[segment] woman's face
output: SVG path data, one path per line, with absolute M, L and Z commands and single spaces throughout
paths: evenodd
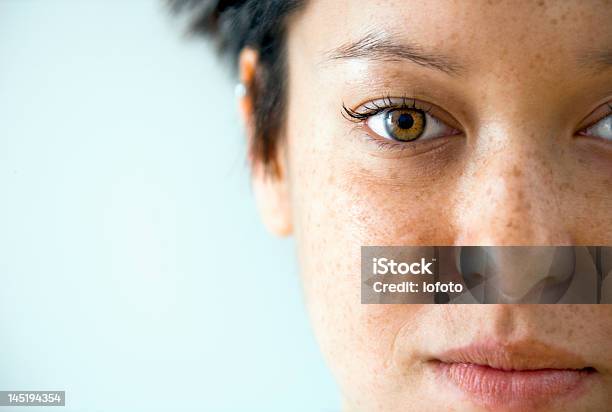
M 288 192 L 285 213 L 296 236 L 306 298 L 318 339 L 343 392 L 347 410 L 380 411 L 580 410 L 605 411 L 612 405 L 612 306 L 601 305 L 365 305 L 360 303 L 360 245 L 591 245 L 612 244 L 612 141 L 606 117 L 612 110 L 612 9 L 610 1 L 391 1 L 313 0 L 290 21 L 288 36 L 288 104 L 281 193 Z M 470 378 L 460 370 L 438 368 L 441 361 L 459 358 L 472 356 L 479 363 L 499 363 L 521 370 L 513 389 L 456 385 L 457 380 Z M 397 108 L 395 117 L 385 113 L 386 106 Z M 539 369 L 529 378 L 523 369 Z M 568 371 L 589 367 L 587 374 Z M 560 370 L 558 374 L 540 371 L 551 368 Z

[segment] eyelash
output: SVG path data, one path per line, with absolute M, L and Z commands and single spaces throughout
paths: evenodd
M 344 103 L 342 104 L 343 116 L 349 120 L 356 123 L 364 121 L 377 114 L 390 109 L 416 109 L 428 114 L 431 112 L 431 106 L 421 103 L 417 104 L 416 99 L 404 96 L 399 98 L 403 101 L 399 104 L 393 103 L 390 96 L 387 95 L 380 99 L 374 100 L 368 103 L 374 106 L 363 105 L 364 111 L 358 111 L 347 107 Z M 380 100 L 384 101 L 384 105 L 380 106 L 375 102 Z

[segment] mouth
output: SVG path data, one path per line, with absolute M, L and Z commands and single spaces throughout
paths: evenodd
M 598 371 L 592 366 L 585 363 L 578 355 L 563 349 L 532 341 L 507 344 L 488 341 L 454 349 L 442 353 L 429 361 L 437 376 L 457 388 L 472 401 L 486 408 L 497 410 L 518 410 L 523 411 L 540 408 L 559 399 L 571 396 L 571 400 L 576 400 L 587 392 L 587 383 L 598 375 Z

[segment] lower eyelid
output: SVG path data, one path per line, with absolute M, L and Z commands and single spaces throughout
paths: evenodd
M 365 122 L 360 122 L 351 128 L 349 135 L 357 134 L 354 137 L 358 139 L 360 144 L 371 147 L 367 151 L 374 155 L 378 154 L 382 157 L 394 158 L 415 156 L 432 150 L 447 143 L 449 140 L 447 137 L 453 138 L 462 134 L 459 130 L 454 134 L 439 138 L 425 139 L 417 139 L 413 141 L 403 142 L 385 138 L 380 136 L 369 128 Z
M 365 150 L 369 155 L 383 159 L 393 160 L 410 159 L 420 156 L 441 154 L 444 149 L 443 147 L 451 143 L 454 139 L 445 137 L 437 139 L 416 140 L 411 142 L 404 143 L 373 136 L 369 132 L 358 129 L 359 137 L 365 147 L 370 146 L 370 148 Z

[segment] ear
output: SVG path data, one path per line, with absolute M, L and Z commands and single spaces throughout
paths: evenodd
M 280 236 L 289 236 L 293 230 L 292 224 L 289 185 L 287 173 L 287 159 L 284 150 L 277 146 L 274 173 L 266 169 L 259 159 L 254 158 L 249 152 L 249 162 L 251 166 L 251 175 L 252 185 L 260 215 L 267 229 L 274 234 Z M 256 135 L 254 114 L 256 109 L 253 97 L 254 93 L 258 67 L 258 55 L 256 51 L 247 47 L 242 50 L 239 57 L 238 66 L 241 85 L 239 89 L 241 92 L 238 98 L 239 111 L 241 115 L 247 136 L 249 149 Z

